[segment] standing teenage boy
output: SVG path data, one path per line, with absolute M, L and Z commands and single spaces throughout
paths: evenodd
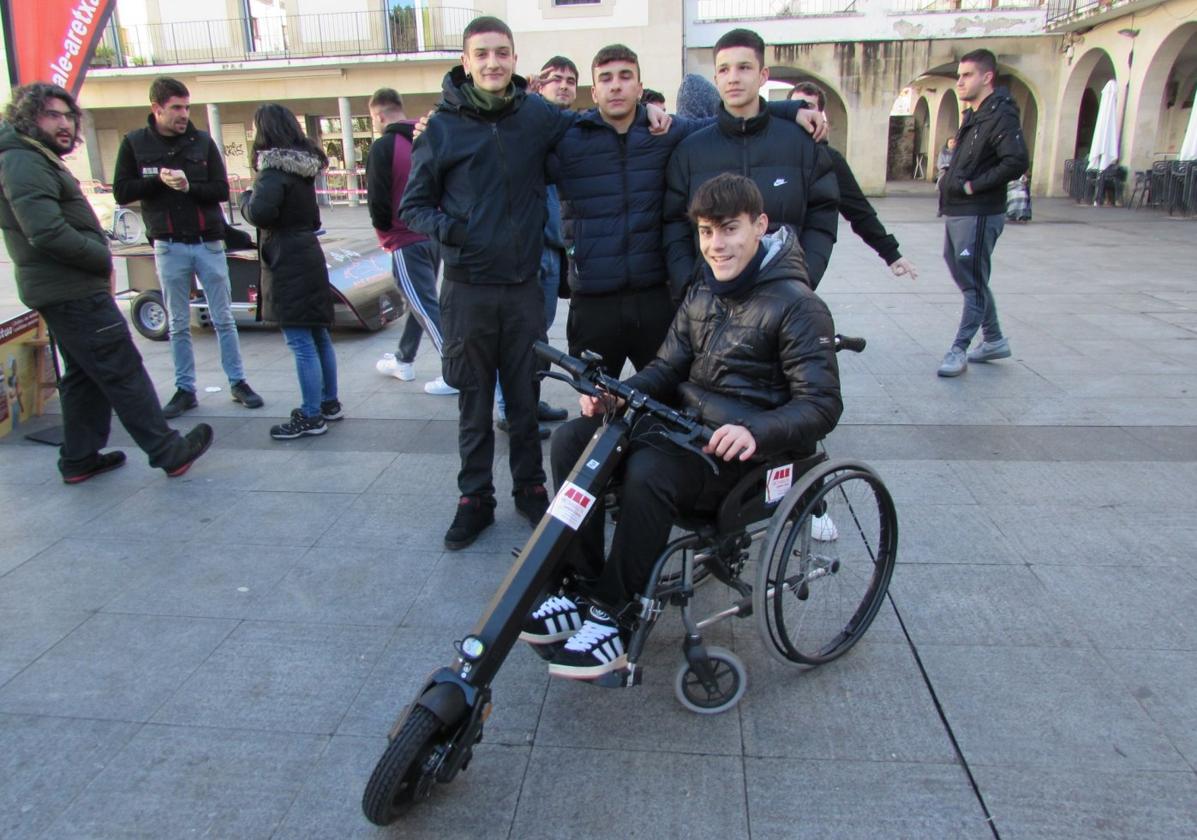
M 838 192 L 832 161 L 825 148 L 792 121 L 771 117 L 759 92 L 770 74 L 764 64 L 764 41 L 754 32 L 738 28 L 722 36 L 714 46 L 715 82 L 722 100 L 716 124 L 689 136 L 676 150 L 668 167 L 664 235 L 673 295 L 679 300 L 694 275 L 696 266 L 695 233 L 687 214 L 688 204 L 701 185 L 722 172 L 734 172 L 753 179 L 763 195 L 765 211 L 773 230 L 785 223 L 796 230 L 804 255 L 811 288 L 816 288 L 826 268 L 837 236 Z
M 140 201 L 148 237 L 153 244 L 157 273 L 169 317 L 169 337 L 174 361 L 176 392 L 162 410 L 169 419 L 197 406 L 195 364 L 190 331 L 190 302 L 192 278 L 198 276 L 218 340 L 222 366 L 230 384 L 231 398 L 249 408 L 260 408 L 264 402 L 245 381 L 237 330 L 231 307 L 231 290 L 225 248 L 225 219 L 220 204 L 229 200 L 229 185 L 221 153 L 208 133 L 196 129 L 190 120 L 190 93 L 184 84 L 172 78 L 160 77 L 150 87 L 151 112 L 145 127 L 129 133 L 119 146 L 114 173 L 114 199 L 122 205 Z
M 407 225 L 440 241 L 445 269 L 440 305 L 445 338 L 443 365 L 445 380 L 459 390 L 460 501 L 444 542 L 451 551 L 470 545 L 493 521 L 495 504 L 493 477 L 494 430 L 491 424 L 496 370 L 507 402 L 510 428 L 510 460 L 516 509 L 535 525 L 548 507 L 537 422 L 536 362 L 531 347 L 543 332 L 544 299 L 538 279 L 546 215 L 545 158 L 577 116 L 554 107 L 538 96 L 527 96 L 527 81 L 514 75 L 516 56 L 512 31 L 498 18 L 486 16 L 474 19 L 464 31 L 462 65 L 447 73 L 436 115 L 414 145 L 412 170 L 400 213 Z
M 986 362 L 1011 356 L 1008 340 L 1002 334 L 989 282 L 992 252 L 1004 228 L 1007 182 L 1018 179 L 1030 166 L 1016 103 L 1005 88 L 996 88 L 996 56 L 984 48 L 964 55 L 959 62 L 956 89 L 959 100 L 967 106 L 956 139 L 956 148 L 950 164 L 940 182 L 940 214 L 946 217 L 944 255 L 949 270 L 965 301 L 956 337 L 936 373 L 942 377 L 955 377 L 964 372 L 968 362 Z M 982 343 L 970 353 L 967 348 L 979 329 L 982 333 Z

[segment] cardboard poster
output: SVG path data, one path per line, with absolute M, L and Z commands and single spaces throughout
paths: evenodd
M 0 437 L 19 431 L 23 422 L 34 416 L 38 374 L 35 364 L 35 348 L 28 342 L 37 335 L 39 317 L 36 312 L 31 311 L 0 324 Z M 46 374 L 52 377 L 52 371 Z

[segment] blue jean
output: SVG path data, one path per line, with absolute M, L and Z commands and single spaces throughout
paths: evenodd
M 205 297 L 212 322 L 217 334 L 223 370 L 231 385 L 245 379 L 236 326 L 231 309 L 231 290 L 224 242 L 220 240 L 193 244 L 166 240 L 154 240 L 155 265 L 169 318 L 169 333 L 174 365 L 176 388 L 194 393 L 196 389 L 195 364 L 190 331 L 190 297 L 192 276 L 197 276 Z
M 306 417 L 315 417 L 321 413 L 321 403 L 337 400 L 337 377 L 336 356 L 328 329 L 323 327 L 283 327 L 282 330 L 287 344 L 294 355 L 302 399 L 301 409 Z
M 414 362 L 422 333 L 427 332 L 440 356 L 443 344 L 440 323 L 438 296 L 436 285 L 439 258 L 436 245 L 428 239 L 399 249 L 392 253 L 392 271 L 398 287 L 408 306 L 408 313 L 404 329 L 399 340 L 396 357 L 401 362 Z

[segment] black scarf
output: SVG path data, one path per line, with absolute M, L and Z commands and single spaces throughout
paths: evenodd
M 716 279 L 709 265 L 704 261 L 702 268 L 703 277 L 710 291 L 718 297 L 729 296 L 736 298 L 753 285 L 768 252 L 763 243 L 759 243 L 755 256 L 738 276 L 728 281 L 721 281 Z

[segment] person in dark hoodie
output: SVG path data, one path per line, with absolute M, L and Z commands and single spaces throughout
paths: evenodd
M 578 116 L 527 92 L 527 80 L 514 75 L 516 55 L 512 30 L 498 18 L 483 16 L 470 21 L 463 34 L 462 64 L 446 74 L 436 112 L 414 144 L 412 169 L 399 214 L 408 226 L 439 241 L 445 268 L 440 302 L 445 341 L 442 358 L 444 380 L 460 390 L 458 502 L 454 519 L 444 537 L 445 547 L 454 551 L 470 545 L 494 520 L 495 499 L 493 478 L 494 430 L 491 422 L 496 371 L 507 403 L 514 502 L 517 510 L 535 526 L 548 508 L 537 418 L 538 389 L 534 377 L 537 366 L 532 346 L 544 331 L 544 299 L 539 277 L 546 217 L 545 164 L 547 155 Z
M 723 35 L 714 46 L 715 82 L 722 100 L 716 124 L 691 135 L 675 149 L 667 170 L 663 236 L 673 298 L 678 301 L 693 278 L 697 264 L 694 230 L 687 216 L 687 206 L 701 184 L 720 173 L 733 171 L 753 179 L 764 197 L 766 214 L 774 228 L 787 223 L 797 231 L 812 288 L 816 288 L 827 266 L 836 237 L 839 196 L 832 161 L 826 149 L 793 122 L 772 116 L 759 92 L 769 75 L 764 62 L 764 42 L 756 32 L 738 28 Z
M 258 228 L 262 276 L 260 319 L 279 323 L 295 359 L 303 405 L 292 411 L 288 422 L 270 428 L 271 438 L 281 440 L 325 434 L 328 422 L 342 419 L 344 415 L 338 398 L 336 357 L 328 329 L 334 321 L 334 305 L 326 260 L 316 235 L 321 224 L 315 189 L 315 177 L 329 162 L 320 147 L 304 135 L 294 114 L 284 106 L 272 103 L 260 106 L 254 114 L 255 139 L 251 150 L 253 168 L 257 173 L 253 189 L 242 194 L 241 211 L 246 221 Z
M 410 230 L 398 217 L 398 208 L 410 173 L 414 123 L 407 121 L 400 95 L 392 88 L 381 88 L 372 95 L 368 105 L 375 127 L 382 130 L 382 136 L 372 143 L 367 158 L 367 203 L 372 224 L 382 248 L 392 255 L 392 274 L 409 310 L 395 354 L 387 354 L 375 364 L 379 372 L 403 381 L 415 379 L 414 362 L 422 335 L 427 333 L 439 355 L 443 346 L 436 284 L 440 259 L 436 243 L 424 235 Z M 434 395 L 454 396 L 457 392 L 439 376 L 424 385 L 424 392 Z
M 698 230 L 702 259 L 699 279 L 690 286 L 656 358 L 626 383 L 656 399 L 678 402 L 715 430 L 705 451 L 722 461 L 715 475 L 700 456 L 662 439 L 648 422 L 636 427 L 623 469 L 623 495 L 609 558 L 603 562 L 603 504 L 594 505 L 569 549 L 568 560 L 582 591 L 563 590 L 551 593 L 527 618 L 520 638 L 535 645 L 568 640 L 549 666 L 550 675 L 589 680 L 626 666 L 626 635 L 616 616 L 641 593 L 654 562 L 667 541 L 677 513 L 714 506 L 754 464 L 754 460 L 783 453 L 808 454 L 835 426 L 842 412 L 833 322 L 826 305 L 809 289 L 807 270 L 795 235 L 786 226 L 765 237 L 769 225 L 759 190 L 750 178 L 728 173 L 705 182 L 697 191 L 688 210 Z M 551 457 L 555 481 L 559 487 L 587 445 L 599 416 L 616 407 L 583 395 L 582 416 L 554 432 Z
M 962 56 L 958 66 L 956 90 L 959 100 L 966 106 L 951 163 L 939 182 L 939 209 L 946 218 L 944 256 L 949 270 L 965 301 L 956 337 L 936 373 L 942 378 L 962 375 L 969 362 L 986 362 L 1011 357 L 1009 342 L 1001 331 L 990 283 L 991 254 L 1004 228 L 1007 184 L 1025 174 L 1030 162 L 1016 104 L 1005 88 L 995 88 L 997 67 L 995 54 L 982 48 Z M 981 344 L 969 352 L 969 346 L 979 329 L 983 335 Z
M 878 254 L 896 277 L 908 276 L 912 280 L 917 280 L 918 273 L 913 263 L 901 255 L 897 239 L 889 233 L 878 217 L 875 209 L 863 193 L 848 162 L 838 150 L 827 144 L 826 148 L 832 159 L 839 193 L 839 214 L 849 222 L 854 233 Z M 825 113 L 826 95 L 820 87 L 810 82 L 799 82 L 790 92 L 788 96 L 791 101 L 800 101 Z
M 74 98 L 66 89 L 41 82 L 16 88 L 0 125 L 0 228 L 13 263 L 18 297 L 46 321 L 66 368 L 59 385 L 64 437 L 58 467 L 64 483 L 77 484 L 123 465 L 127 459 L 123 451 L 100 451 L 107 445 L 113 410 L 138 446 L 148 455 L 150 466 L 163 469 L 171 478 L 183 475 L 208 448 L 214 436 L 211 427 L 201 422 L 183 437 L 167 425 L 153 385 L 134 344 L 126 322 L 111 296 L 112 259 L 104 232 L 78 182 L 61 159 L 78 145 L 81 112 Z

